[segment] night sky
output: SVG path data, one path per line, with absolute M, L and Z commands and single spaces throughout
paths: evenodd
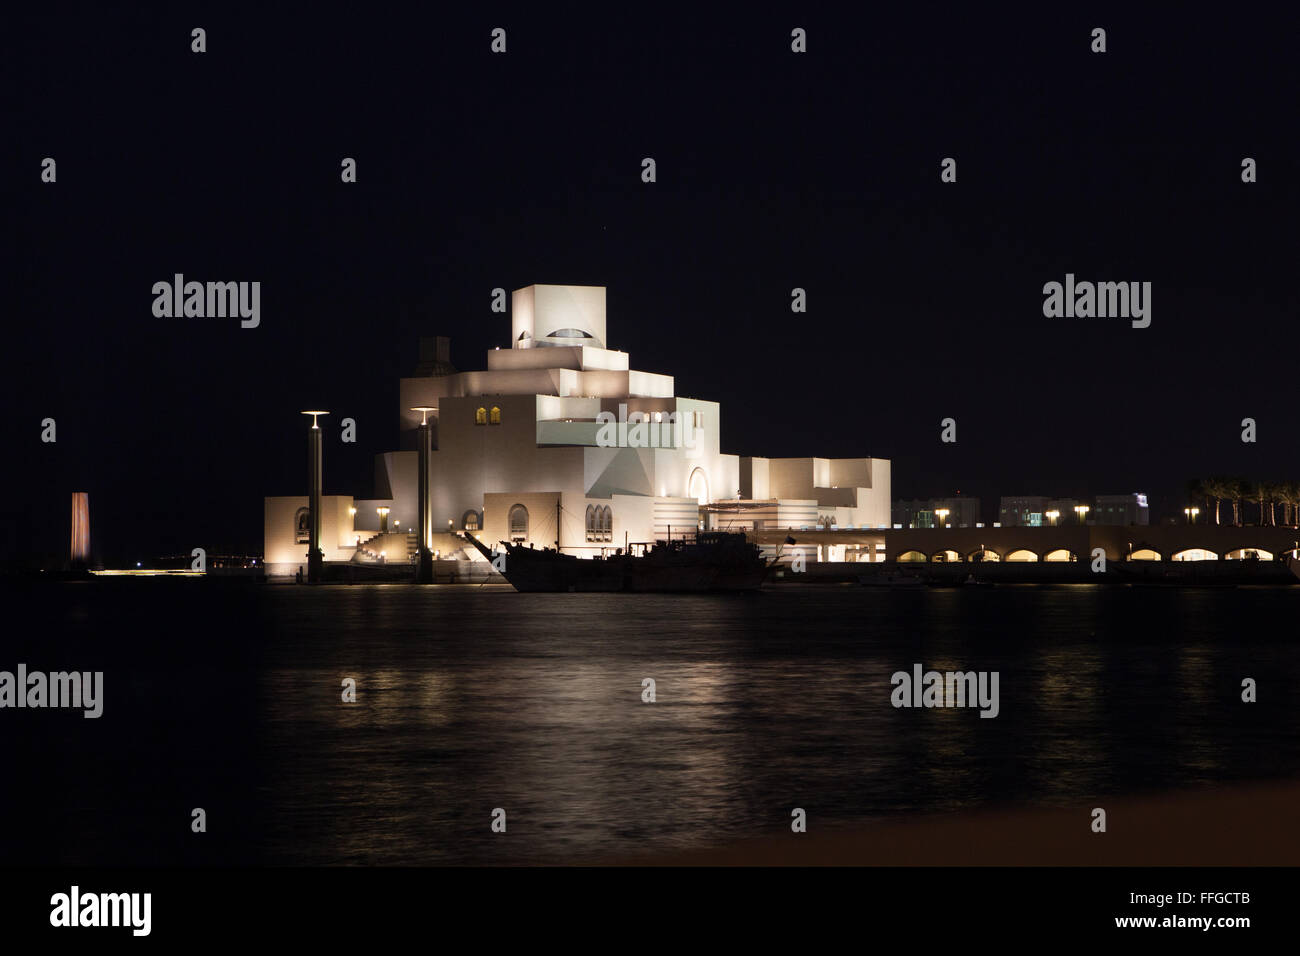
M 929 9 L 899 21 L 884 12 L 805 15 L 800 4 L 720 15 L 641 7 L 600 13 L 425 10 L 422 21 L 360 6 L 276 13 L 26 10 L 8 38 L 13 110 L 4 158 L 12 248 L 3 382 L 6 465 L 0 559 L 66 558 L 69 492 L 89 491 L 95 556 L 113 565 L 191 549 L 261 551 L 263 495 L 306 493 L 305 408 L 329 408 L 325 493 L 371 495 L 374 454 L 397 446 L 398 377 L 413 374 L 419 336 L 449 335 L 458 369 L 484 368 L 487 348 L 509 345 L 509 317 L 489 311 L 491 290 L 538 283 L 607 285 L 609 346 L 629 352 L 634 368 L 675 375 L 678 394 L 721 401 L 723 450 L 735 454 L 891 458 L 894 497 L 981 494 L 989 521 L 999 494 L 1151 493 L 1157 513 L 1181 512 L 1184 481 L 1208 473 L 1300 479 L 1295 427 L 1300 346 L 1296 228 L 1299 155 L 1294 20 L 1270 22 L 1270 9 L 1146 19 L 1106 7 L 960 18 Z M 1079 279 L 1153 282 L 1152 327 L 1138 331 L 1123 319 L 1044 318 L 1042 286 L 1070 272 Z M 262 326 L 244 331 L 236 319 L 154 318 L 151 285 L 178 272 L 198 281 L 261 281 Z M 336 440 L 343 416 L 357 419 L 357 445 Z M 1240 442 L 1240 420 L 1258 419 L 1258 444 Z M 940 183 L 941 158 L 957 159 L 958 183 Z M 357 159 L 358 183 L 340 183 L 341 158 Z M 789 51 L 794 26 L 808 30 L 808 54 Z M 491 29 L 507 29 L 507 54 L 489 52 Z M 939 442 L 945 416 L 958 420 L 957 445 Z M 57 445 L 40 442 L 42 418 L 57 419 Z M 790 312 L 794 286 L 807 289 L 808 314 Z M 1095 26 L 1106 28 L 1108 53 L 1089 52 Z M 1241 160 L 1258 161 L 1258 183 L 1241 183 Z M 190 52 L 194 26 L 207 29 L 207 53 Z M 57 184 L 39 181 L 45 156 L 57 160 Z M 656 159 L 658 182 L 641 182 L 641 158 Z

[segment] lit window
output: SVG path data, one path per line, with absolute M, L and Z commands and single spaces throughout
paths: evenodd
M 490 424 L 495 425 L 501 424 L 501 410 L 499 407 L 494 405 L 491 409 L 490 414 Z
M 528 511 L 522 504 L 517 504 L 510 509 L 509 516 L 509 535 L 512 541 L 517 542 L 524 541 L 528 536 Z
M 475 417 L 475 425 L 483 425 L 487 424 L 487 411 L 485 407 L 480 407 L 476 410 Z

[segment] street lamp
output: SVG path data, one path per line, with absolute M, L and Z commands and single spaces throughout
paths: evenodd
M 1086 514 L 1090 509 L 1090 507 L 1085 505 L 1076 505 L 1074 508 L 1078 517 L 1079 524 L 1085 523 L 1086 518 Z
M 1189 525 L 1190 524 L 1194 524 L 1197 516 L 1199 513 L 1199 508 L 1193 507 L 1184 508 L 1185 515 L 1187 515 Z
M 1049 525 L 1054 525 L 1056 524 L 1060 514 L 1059 510 L 1053 510 L 1045 512 L 1045 516 L 1049 519 Z
M 946 518 L 950 512 L 949 509 L 936 509 L 934 513 L 940 520 L 940 526 L 943 527 L 946 522 Z

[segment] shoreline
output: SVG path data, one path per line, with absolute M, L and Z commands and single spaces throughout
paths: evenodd
M 911 819 L 818 830 L 815 811 L 809 811 L 809 832 L 776 834 L 702 849 L 628 855 L 585 863 L 600 866 L 933 866 L 1194 867 L 1300 866 L 1300 779 L 1266 783 L 1247 783 L 1124 797 L 1106 797 L 1072 808 L 1008 807 L 921 815 Z M 1107 832 L 1092 833 L 1091 814 L 1095 806 L 1107 810 Z

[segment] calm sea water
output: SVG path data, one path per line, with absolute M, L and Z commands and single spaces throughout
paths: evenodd
M 521 595 L 507 589 L 397 586 L 259 587 L 176 581 L 49 585 L 4 595 L 31 623 L 5 634 L 0 668 L 105 670 L 105 716 L 30 710 L 0 712 L 6 831 L 0 862 L 107 863 L 419 864 L 583 861 L 719 843 L 787 829 L 791 807 L 803 807 L 819 826 L 985 806 L 1076 806 L 1102 796 L 1299 774 L 1300 588 L 1200 590 L 1017 586 L 951 590 L 794 589 L 726 596 Z M 894 709 L 889 676 L 916 663 L 927 668 L 1000 671 L 1000 716 L 981 720 L 977 710 Z M 1259 703 L 1240 702 L 1243 677 L 1259 681 Z M 191 833 L 191 809 L 207 811 L 207 833 Z M 506 809 L 507 834 L 490 832 L 491 812 Z M 340 700 L 345 677 L 357 680 L 356 703 Z M 642 679 L 656 681 L 657 702 L 642 703 Z

